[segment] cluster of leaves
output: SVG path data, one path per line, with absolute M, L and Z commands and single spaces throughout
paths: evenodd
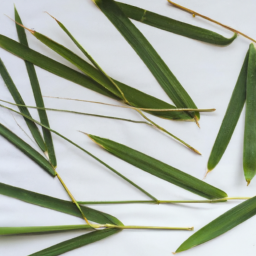
M 0 106 L 23 116 L 34 139 L 42 151 L 49 159 L 43 156 L 6 127 L 0 123 L 0 134 L 34 161 L 43 169 L 52 176 L 58 178 L 73 202 L 62 200 L 0 183 L 0 194 L 18 199 L 25 202 L 82 218 L 86 221 L 86 225 L 80 225 L 41 227 L 6 227 L 0 228 L 0 235 L 36 234 L 46 232 L 60 232 L 80 229 L 93 231 L 89 233 L 55 245 L 32 255 L 58 255 L 74 249 L 100 240 L 117 233 L 126 228 L 139 228 L 125 225 L 115 217 L 88 207 L 82 206 L 83 202 L 77 202 L 57 172 L 57 162 L 51 133 L 55 133 L 87 154 L 124 179 L 149 197 L 152 203 L 160 203 L 161 201 L 85 149 L 75 143 L 51 128 L 47 116 L 46 110 L 55 110 L 45 108 L 34 64 L 54 74 L 126 104 L 136 111 L 145 119 L 147 124 L 151 125 L 168 134 L 195 152 L 200 153 L 189 145 L 152 121 L 141 110 L 158 117 L 173 120 L 194 120 L 197 124 L 200 117 L 200 111 L 186 91 L 152 46 L 144 36 L 129 19 L 130 18 L 158 28 L 190 38 L 216 45 L 228 45 L 236 38 L 237 34 L 229 39 L 211 31 L 180 22 L 133 6 L 109 0 L 94 0 L 95 3 L 123 36 L 144 62 L 164 90 L 175 105 L 169 104 L 122 83 L 108 76 L 98 64 L 78 42 L 61 22 L 54 18 L 62 29 L 91 62 L 93 66 L 62 45 L 33 30 L 29 30 L 33 36 L 78 68 L 82 73 L 76 71 L 29 48 L 24 26 L 16 9 L 15 14 L 16 27 L 20 43 L 0 34 L 0 47 L 25 60 L 26 66 L 40 118 L 40 122 L 32 118 L 28 109 L 4 64 L 0 58 L 0 73 L 14 100 L 20 111 L 18 111 L 1 104 Z M 231 137 L 246 99 L 247 104 L 244 155 L 244 167 L 246 179 L 248 183 L 256 173 L 256 165 L 254 153 L 255 123 L 254 113 L 255 97 L 253 83 L 256 73 L 256 49 L 251 45 L 246 57 L 228 109 L 208 163 L 209 171 L 214 168 L 224 152 Z M 88 135 L 92 140 L 108 152 L 148 173 L 205 198 L 210 202 L 217 200 L 222 202 L 227 200 L 227 194 L 223 191 L 160 161 L 119 143 L 92 135 Z M 226 232 L 256 214 L 256 198 L 251 198 L 222 215 L 194 234 L 179 247 L 176 252 L 180 252 L 210 240 Z M 43 135 L 39 131 L 37 124 L 42 127 Z M 136 122 L 132 120 L 120 119 L 122 120 Z M 98 117 L 114 118 L 103 116 Z

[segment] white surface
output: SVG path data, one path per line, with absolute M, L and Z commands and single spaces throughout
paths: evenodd
M 155 121 L 202 152 L 203 156 L 197 156 L 165 135 L 145 125 L 76 115 L 48 112 L 51 127 L 74 141 L 99 157 L 160 199 L 173 200 L 201 199 L 200 197 L 146 173 L 118 159 L 99 148 L 85 136 L 76 131 L 80 130 L 114 140 L 134 148 L 201 179 L 205 176 L 207 161 L 243 62 L 250 40 L 240 37 L 227 47 L 218 47 L 193 40 L 160 30 L 140 23 L 134 22 L 155 48 L 191 96 L 199 108 L 217 108 L 216 113 L 202 114 L 200 122 L 201 130 L 193 123 L 175 122 L 149 116 Z M 25 25 L 29 28 L 33 28 L 66 46 L 81 56 L 80 52 L 51 18 L 43 12 L 47 11 L 63 22 L 78 40 L 104 69 L 113 77 L 142 91 L 164 100 L 170 102 L 167 96 L 143 63 L 133 50 L 114 27 L 90 0 L 51 0 L 39 1 L 17 0 L 15 4 Z M 148 198 L 85 154 L 57 136 L 53 136 L 58 162 L 58 170 L 77 200 L 147 200 Z M 95 208 L 114 215 L 127 225 L 131 224 L 165 226 L 194 226 L 196 231 L 232 207 L 236 206 L 239 202 L 229 202 L 224 204 L 164 205 L 139 205 L 95 206 Z M 65 255 L 104 255 L 141 256 L 169 255 L 194 232 L 172 231 L 125 231 L 104 240 L 67 253 Z M 1 182 L 63 199 L 69 199 L 57 179 L 53 179 L 22 153 L 0 136 L 0 164 Z M 243 177 L 242 160 L 242 153 L 244 118 L 243 112 L 224 157 L 214 171 L 206 178 L 207 182 L 227 192 L 229 196 L 255 196 L 256 178 L 248 188 Z M 209 1 L 195 0 L 188 1 L 180 0 L 179 3 L 233 27 L 255 38 L 256 1 L 222 0 Z M 25 226 L 83 224 L 81 219 L 32 205 L 0 195 L 0 226 Z M 183 253 L 184 256 L 217 255 L 255 255 L 255 217 L 214 240 Z M 0 237 L 0 256 L 21 256 L 30 254 L 83 233 L 83 231 L 44 235 Z M 67 97 L 115 103 L 117 102 L 45 71 L 36 67 L 43 94 L 52 96 Z M 122 2 L 133 4 L 182 21 L 209 29 L 230 37 L 232 33 L 206 21 L 169 6 L 165 0 L 127 0 Z M 77 102 L 45 99 L 45 106 L 141 120 L 139 116 L 133 111 Z M 25 66 L 24 61 L 0 49 L 0 55 L 27 104 L 35 105 Z M 1 0 L 0 33 L 17 40 L 14 23 L 2 14 L 13 16 L 13 1 Z M 16 124 L 10 112 L 0 109 L 0 121 L 30 144 L 35 146 Z M 30 47 L 73 68 L 73 66 L 28 34 Z M 0 78 L 1 99 L 13 101 L 1 78 Z M 15 114 L 15 118 L 24 129 L 28 130 L 22 118 Z M 31 110 L 33 117 L 38 118 L 36 111 Z

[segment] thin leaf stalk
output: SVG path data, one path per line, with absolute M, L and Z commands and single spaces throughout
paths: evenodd
M 199 13 L 187 8 L 173 2 L 174 1 L 167 0 L 169 3 L 178 8 L 192 14 L 194 18 L 195 17 L 198 16 L 209 21 L 221 26 L 231 31 L 241 35 L 246 38 L 256 43 L 256 40 L 237 30 L 229 26 L 223 24 L 217 21 L 210 18 Z
M 23 116 L 28 119 L 49 130 L 70 143 L 84 152 L 90 156 L 116 174 L 138 189 L 142 192 L 148 196 L 152 199 L 156 201 L 157 201 L 157 199 L 149 193 L 130 180 L 120 173 L 98 158 L 92 154 L 88 151 L 78 145 L 72 141 L 67 138 L 56 131 L 46 126 L 34 119 L 27 116 L 26 115 L 4 105 L 0 104 L 0 106 L 18 114 Z
M 217 199 L 201 200 L 158 200 L 157 202 L 152 200 L 140 200 L 120 201 L 78 201 L 79 204 L 86 205 L 108 204 L 180 204 L 187 203 L 185 204 L 196 203 L 214 203 L 230 201 L 241 200 L 247 200 L 252 198 L 250 197 L 228 197 L 224 198 Z
M 185 108 L 166 109 L 161 109 L 143 108 L 135 108 L 137 107 L 119 105 L 106 103 L 102 102 L 92 101 L 86 100 L 76 99 L 61 97 L 48 96 L 44 96 L 42 97 L 48 98 L 61 99 L 65 100 L 78 101 L 90 103 L 100 104 L 115 107 L 132 109 L 136 110 L 136 109 L 144 111 L 157 112 L 185 112 L 183 111 L 192 112 L 196 111 L 199 112 L 213 112 L 217 110 L 215 108 L 203 109 Z

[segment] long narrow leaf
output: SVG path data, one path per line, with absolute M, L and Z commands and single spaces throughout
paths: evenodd
M 132 19 L 154 27 L 167 31 L 180 35 L 190 38 L 216 45 L 227 45 L 231 43 L 236 39 L 237 35 L 236 33 L 230 38 L 226 38 L 221 35 L 209 30 L 205 29 L 195 26 L 166 17 L 150 11 L 130 5 L 124 3 L 116 2 L 119 7 L 123 12 L 126 16 Z
M 228 145 L 233 133 L 240 116 L 242 110 L 244 106 L 246 98 L 246 89 L 247 71 L 249 51 L 247 53 L 236 84 L 234 89 L 227 109 L 223 120 L 217 136 L 210 155 L 208 162 L 208 170 L 210 171 L 214 169 L 221 159 Z
M 95 3 L 124 37 L 144 62 L 159 83 L 176 106 L 182 108 L 197 108 L 195 104 L 191 98 L 164 62 L 155 50 L 145 37 L 127 17 L 113 0 L 93 0 Z M 199 118 L 200 116 L 198 112 L 193 113 L 189 113 L 194 117 Z
M 217 218 L 205 226 L 190 237 L 176 250 L 176 253 L 184 251 L 201 244 L 206 242 L 219 236 L 247 220 L 256 214 L 256 197 L 254 197 L 246 201 L 233 208 Z
M 92 229 L 91 226 L 87 225 L 65 225 L 63 226 L 42 226 L 22 227 L 0 227 L 0 235 L 4 236 L 9 235 L 32 234 L 50 233 L 57 232 L 61 232 L 77 230 L 85 230 Z
M 117 233 L 121 231 L 118 229 L 106 229 L 104 230 L 96 231 L 68 240 L 50 247 L 41 251 L 31 254 L 29 255 L 32 256 L 55 256 L 60 255 L 64 253 L 81 247 L 90 244 L 108 237 Z
M 256 50 L 254 44 L 251 44 L 249 50 L 248 70 L 247 74 L 246 93 L 246 107 L 245 122 L 244 141 L 243 162 L 243 166 L 245 178 L 249 186 L 249 184 L 256 173 Z
M 145 194 L 154 200 L 157 201 L 157 199 L 149 193 L 133 182 L 107 164 L 98 158 L 88 151 L 78 145 L 69 139 L 62 135 L 56 131 L 42 124 L 34 119 L 19 112 L 11 108 L 9 108 L 0 104 L 0 107 L 2 107 L 10 110 L 11 111 L 23 116 L 24 117 L 32 121 L 33 121 L 43 127 L 54 133 L 60 137 L 67 141 L 87 154 L 103 165 L 116 174 L 138 189 Z M 66 187 L 65 189 L 67 190 Z M 59 176 L 58 177 L 59 179 Z M 63 182 L 62 183 L 63 185 Z
M 41 194 L 30 191 L 2 183 L 0 183 L 0 194 L 10 197 L 18 199 L 28 203 L 51 209 L 57 211 L 71 215 L 82 218 L 82 216 L 80 212 L 77 208 L 75 204 L 71 202 L 55 198 Z M 120 226 L 124 225 L 118 219 L 110 215 L 93 209 L 85 206 L 80 206 L 84 214 L 89 220 L 102 224 L 111 223 L 109 224 L 114 224 Z
M 221 198 L 227 197 L 227 194 L 221 190 L 206 183 L 173 167 L 131 148 L 108 139 L 98 137 L 93 135 L 88 135 L 93 141 L 106 150 L 117 157 L 151 174 L 185 189 L 191 192 L 199 195 L 208 199 Z
M 30 81 L 33 91 L 37 107 L 45 108 L 44 107 L 44 102 L 42 96 L 40 87 L 36 72 L 33 64 L 25 60 L 25 62 Z M 44 138 L 48 153 L 51 164 L 55 167 L 57 166 L 57 161 L 56 159 L 54 147 L 51 134 L 47 129 L 43 128 L 43 132 Z M 24 28 L 16 24 L 16 27 L 20 43 L 28 47 L 27 36 L 26 38 L 25 30 Z M 43 109 L 38 109 L 38 113 L 40 118 L 41 123 L 42 123 L 47 126 L 50 127 L 47 115 L 45 110 Z M 22 24 L 21 18 L 20 17 L 16 8 L 15 9 L 15 19 L 18 23 Z
M 23 59 L 28 61 L 54 74 L 90 89 L 106 96 L 116 99 L 120 99 L 109 91 L 93 80 L 86 76 L 58 62 L 35 51 L 5 36 L 0 35 L 0 47 Z M 146 94 L 140 91 L 114 80 L 118 85 L 124 93 L 131 104 L 135 107 L 143 108 L 162 109 L 168 109 L 175 108 L 174 106 L 169 104 L 154 97 Z M 186 113 L 180 112 L 152 112 L 148 111 L 150 114 L 167 119 L 178 120 L 192 120 Z
M 54 169 L 48 161 L 40 154 L 28 144 L 17 136 L 17 135 L 12 132 L 3 125 L 0 122 L 0 135 L 7 139 L 10 142 L 19 149 L 30 158 L 40 166 L 51 175 L 55 177 L 56 173 Z
M 11 78 L 4 64 L 0 58 L 0 74 L 2 77 L 12 96 L 14 100 L 17 104 L 26 105 L 21 96 L 19 92 Z M 47 152 L 47 149 L 42 137 L 37 126 L 31 120 L 25 119 L 26 122 L 28 127 L 30 130 L 36 142 L 43 152 Z M 25 107 L 19 107 L 19 110 L 26 115 L 31 116 L 27 108 Z

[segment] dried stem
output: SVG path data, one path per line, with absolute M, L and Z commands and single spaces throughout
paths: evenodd
M 205 19 L 221 26 L 229 30 L 234 32 L 235 33 L 239 34 L 252 41 L 256 43 L 256 40 L 255 40 L 252 38 L 239 31 L 228 26 L 223 24 L 208 17 L 196 12 L 192 10 L 177 4 L 172 1 L 168 0 L 169 3 L 176 7 L 192 14 L 194 18 L 196 16 L 197 16 L 201 17 Z

